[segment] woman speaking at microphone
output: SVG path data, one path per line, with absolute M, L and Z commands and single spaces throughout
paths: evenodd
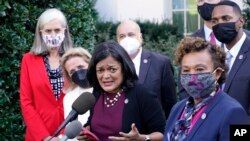
M 137 77 L 134 65 L 128 54 L 118 43 L 111 41 L 107 41 L 96 46 L 90 62 L 87 77 L 94 90 L 93 94 L 96 96 L 96 102 L 94 106 L 91 110 L 90 118 L 85 126 L 101 140 L 99 141 L 126 141 L 130 140 L 143 141 L 160 141 L 163 139 L 163 135 L 165 123 L 165 119 L 160 104 L 155 96 L 143 86 L 136 83 Z M 83 141 L 91 140 L 82 131 L 77 137 L 78 140 Z

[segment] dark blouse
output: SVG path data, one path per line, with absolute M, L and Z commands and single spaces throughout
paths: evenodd
M 99 98 L 96 103 L 94 108 L 95 112 L 93 115 L 91 124 L 92 126 L 92 132 L 102 141 L 111 141 L 107 138 L 110 136 L 119 136 L 119 133 L 122 129 L 122 116 L 124 105 L 125 96 L 124 93 L 121 93 L 121 95 L 118 100 L 115 104 L 114 106 L 108 107 L 104 104 L 105 96 L 105 94 L 101 94 Z
M 61 65 L 56 69 L 51 69 L 50 66 L 49 61 L 47 56 L 44 56 L 44 61 L 46 69 L 50 83 L 54 94 L 57 101 L 59 99 L 60 93 L 63 87 L 64 83 L 64 81 L 62 73 L 62 69 Z

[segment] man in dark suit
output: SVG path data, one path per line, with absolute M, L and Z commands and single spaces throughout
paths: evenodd
M 176 95 L 176 85 L 174 79 L 174 74 L 172 65 L 170 59 L 167 57 L 150 51 L 142 48 L 142 44 L 143 40 L 141 31 L 139 26 L 135 21 L 127 20 L 122 22 L 118 25 L 116 33 L 117 40 L 125 49 L 134 63 L 136 70 L 136 72 L 139 77 L 139 83 L 143 84 L 151 91 L 156 94 L 161 104 L 166 117 L 167 118 L 173 105 L 177 102 Z
M 224 91 L 234 98 L 239 101 L 249 115 L 250 115 L 250 72 L 249 74 L 250 66 L 250 39 L 244 31 L 243 26 L 246 23 L 241 13 L 241 9 L 235 2 L 229 1 L 220 1 L 214 8 L 212 13 L 213 31 L 217 39 L 223 43 L 225 52 L 227 52 L 228 56 L 226 62 L 228 62 L 229 70 L 227 79 L 225 83 L 222 87 Z
M 204 38 L 206 40 L 210 42 L 211 42 L 211 37 L 212 27 L 213 25 L 211 21 L 211 17 L 214 6 L 221 1 L 227 1 L 225 0 L 198 0 L 197 3 L 197 9 L 199 14 L 204 21 L 204 25 L 199 29 L 193 33 L 192 32 L 191 36 Z M 245 29 L 244 28 L 244 32 L 245 32 L 247 36 L 250 36 L 250 31 Z M 215 37 L 217 45 L 221 45 L 221 44 Z
M 222 1 L 227 1 L 225 0 L 198 0 L 197 3 L 197 9 L 199 14 L 204 21 L 204 25 L 199 29 L 192 34 L 190 35 L 194 37 L 199 37 L 203 38 L 207 41 L 209 42 L 213 42 L 215 41 L 217 45 L 222 46 L 223 46 L 221 42 L 218 39 L 214 38 L 214 35 L 212 35 L 212 28 L 213 24 L 211 20 L 212 12 L 216 4 L 217 4 Z M 187 97 L 187 95 L 184 89 L 181 85 L 179 78 L 178 80 L 178 93 L 179 99 L 183 99 L 183 98 Z M 246 35 L 250 37 L 250 31 L 249 31 L 245 29 L 244 28 L 244 33 L 245 31 Z M 213 38 L 215 39 L 212 39 Z
M 212 29 L 211 16 L 214 6 L 222 0 L 198 0 L 197 3 L 197 9 L 199 14 L 204 21 L 204 23 L 203 27 L 199 29 L 191 35 L 191 36 L 204 38 L 205 40 L 210 42 L 214 44 L 220 45 L 221 43 L 215 38 L 213 34 Z

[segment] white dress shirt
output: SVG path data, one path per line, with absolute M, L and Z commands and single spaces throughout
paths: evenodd
M 243 34 L 239 41 L 229 50 L 225 47 L 227 46 L 224 46 L 224 50 L 225 52 L 229 51 L 232 56 L 232 58 L 229 65 L 229 71 L 233 65 L 236 58 L 244 42 L 246 38 L 246 34 L 244 32 Z
M 140 49 L 138 53 L 134 59 L 132 60 L 134 64 L 136 71 L 137 76 L 139 77 L 140 66 L 141 58 L 142 51 L 142 47 L 140 47 Z

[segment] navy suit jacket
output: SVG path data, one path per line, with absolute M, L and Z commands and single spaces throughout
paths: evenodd
M 204 39 L 205 39 L 205 32 L 204 27 L 203 27 L 199 29 L 192 34 L 190 35 L 193 37 L 200 37 Z
M 250 37 L 247 37 L 242 46 L 232 66 L 228 76 L 227 77 L 225 84 L 224 91 L 237 100 L 238 100 L 245 109 L 249 116 L 250 114 Z
M 141 59 L 139 75 L 139 83 L 144 85 L 147 89 L 153 92 L 158 98 L 161 104 L 165 114 L 166 118 L 167 118 L 173 105 L 175 104 L 177 100 L 176 95 L 176 84 L 174 78 L 174 74 L 173 67 L 169 58 L 160 54 L 155 53 L 149 51 L 145 49 L 142 49 Z
M 229 96 L 225 93 L 221 91 L 220 91 L 207 106 L 205 110 L 203 111 L 202 115 L 197 121 L 189 133 L 184 141 L 229 141 L 230 133 L 230 124 L 250 124 L 247 114 L 240 104 L 234 99 Z M 170 132 L 172 132 L 176 122 L 178 120 L 182 113 L 186 103 L 187 99 L 188 98 L 186 98 L 176 104 L 171 111 L 171 112 L 167 121 L 164 134 L 164 141 L 169 141 L 168 137 Z

